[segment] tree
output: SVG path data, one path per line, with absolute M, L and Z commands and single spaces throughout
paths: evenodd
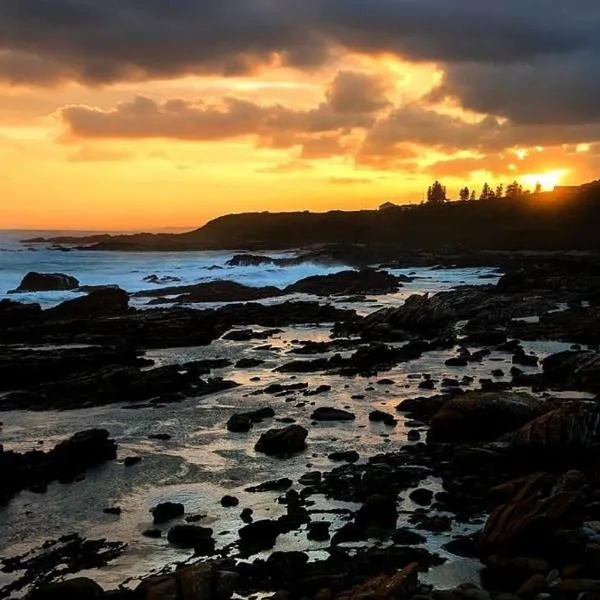
M 542 186 L 541 182 L 538 181 L 535 186 L 534 193 L 536 194 L 540 194 L 542 191 Z
M 474 188 L 471 192 L 470 199 L 470 201 L 475 201 L 476 199 L 476 192 Z
M 468 187 L 464 186 L 466 187 L 460 189 L 459 193 L 459 197 L 460 201 L 468 201 L 470 197 L 471 193 Z
M 428 189 L 427 194 L 427 202 L 431 204 L 440 204 L 446 202 L 447 198 L 446 191 L 446 187 L 436 180 Z
M 522 185 L 515 180 L 513 183 L 507 185 L 506 190 L 506 198 L 514 198 L 523 195 L 523 190 Z
M 504 186 L 501 184 L 499 184 L 496 188 L 495 194 L 497 198 L 502 198 L 504 194 Z
M 491 189 L 488 183 L 486 182 L 483 187 L 480 196 L 479 200 L 486 200 L 490 199 Z

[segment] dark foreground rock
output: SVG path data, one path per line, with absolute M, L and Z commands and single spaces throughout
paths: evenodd
M 29 272 L 23 279 L 20 284 L 12 293 L 38 292 L 51 291 L 57 291 L 74 290 L 78 288 L 80 284 L 76 278 L 62 273 L 47 273 Z
M 119 288 L 108 288 L 94 290 L 84 296 L 68 300 L 54 307 L 49 308 L 45 312 L 45 317 L 53 319 L 62 319 L 89 318 L 95 316 L 125 315 L 129 310 L 129 297 L 126 291 Z
M 291 425 L 282 429 L 272 429 L 262 434 L 255 446 L 257 452 L 278 456 L 288 456 L 303 451 L 306 446 L 306 439 L 308 435 L 308 431 L 303 427 L 298 425 Z
M 2 481 L 0 489 L 0 504 L 5 504 L 15 495 L 24 489 L 40 492 L 45 492 L 49 483 L 56 480 L 62 483 L 68 483 L 90 468 L 96 467 L 107 461 L 116 459 L 116 444 L 109 436 L 108 430 L 100 429 L 92 429 L 77 433 L 70 438 L 56 445 L 54 449 L 47 453 L 35 450 L 21 454 L 0 448 L 0 470 Z

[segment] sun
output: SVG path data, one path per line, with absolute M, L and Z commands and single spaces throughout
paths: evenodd
M 535 174 L 527 174 L 521 177 L 524 184 L 532 188 L 533 189 L 539 183 L 542 187 L 542 191 L 551 191 L 559 184 L 561 180 L 569 171 L 568 169 L 556 169 L 556 170 Z

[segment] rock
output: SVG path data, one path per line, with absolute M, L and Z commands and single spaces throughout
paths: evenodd
M 468 361 L 466 358 L 462 357 L 455 357 L 446 360 L 445 363 L 446 366 L 455 367 L 464 367 L 468 366 Z
M 330 535 L 329 531 L 330 523 L 322 521 L 313 521 L 308 524 L 308 528 L 307 539 L 314 541 L 326 541 L 330 539 Z
M 91 292 L 85 296 L 80 297 L 68 300 L 54 307 L 50 308 L 45 311 L 45 316 L 54 319 L 73 319 L 81 317 L 88 318 L 94 316 L 123 315 L 129 311 L 129 297 L 126 291 L 119 288 L 103 288 Z
M 241 520 L 245 523 L 248 524 L 253 522 L 253 520 L 252 513 L 253 515 L 253 510 L 249 508 L 245 508 L 241 511 L 240 516 Z
M 291 425 L 282 429 L 272 429 L 261 435 L 255 446 L 255 451 L 271 455 L 279 455 L 284 456 L 302 452 L 306 447 L 306 439 L 308 435 L 308 431 L 303 427 L 298 425 Z
M 18 287 L 10 293 L 40 292 L 49 291 L 57 291 L 74 290 L 78 288 L 80 284 L 78 280 L 74 277 L 60 273 L 45 273 L 29 272 L 23 279 Z
M 521 585 L 517 591 L 517 595 L 522 598 L 533 598 L 538 594 L 544 592 L 547 588 L 547 584 L 546 577 L 542 574 L 534 574 L 526 581 Z
M 423 506 L 427 506 L 431 504 L 433 500 L 433 492 L 425 488 L 418 488 L 409 494 L 409 498 L 414 502 L 419 505 Z
M 543 412 L 544 408 L 542 403 L 534 397 L 521 393 L 466 392 L 449 400 L 442 407 L 433 417 L 428 439 L 442 442 L 484 440 L 492 440 L 523 425 Z
M 245 414 L 235 414 L 230 417 L 227 423 L 227 430 L 231 432 L 238 433 L 244 433 L 249 431 L 253 427 L 253 423 L 251 419 L 247 413 Z
M 419 441 L 421 437 L 421 436 L 420 432 L 414 429 L 408 431 L 407 436 L 407 440 L 410 441 Z
M 161 524 L 180 517 L 184 515 L 185 509 L 183 504 L 170 502 L 159 503 L 159 504 L 151 510 L 153 517 L 154 524 Z
M 328 392 L 332 389 L 330 385 L 319 385 L 316 389 L 312 390 L 308 390 L 303 393 L 304 396 L 313 396 L 323 394 Z
M 589 352 L 580 352 L 566 351 L 548 356 L 542 363 L 544 375 L 544 381 L 551 385 L 560 389 L 573 389 L 595 393 L 600 393 L 600 354 Z
M 538 367 L 539 360 L 537 356 L 526 354 L 522 348 L 516 351 L 512 359 L 513 364 L 523 366 L 534 367 Z
M 373 422 L 381 422 L 388 426 L 393 427 L 397 426 L 397 420 L 390 414 L 379 410 L 375 410 L 370 412 L 369 416 L 369 420 Z
M 371 578 L 364 583 L 356 586 L 349 591 L 337 595 L 335 600 L 406 600 L 411 597 L 418 583 L 418 577 L 419 565 L 416 563 L 411 563 L 398 572 L 390 576 L 383 574 Z
M 103 513 L 108 514 L 116 516 L 120 516 L 123 510 L 119 507 L 108 507 L 103 509 Z
M 378 529 L 386 530 L 395 529 L 398 516 L 395 498 L 388 496 L 376 494 L 369 497 L 356 514 L 355 519 L 355 524 L 357 528 L 361 530 Z
M 249 555 L 272 548 L 275 544 L 276 539 L 280 532 L 280 527 L 278 522 L 273 520 L 264 519 L 246 525 L 239 530 L 239 547 L 243 554 Z
M 142 458 L 138 456 L 129 456 L 124 459 L 124 466 L 126 467 L 130 467 L 135 465 L 141 462 Z
M 567 452 L 574 453 L 589 451 L 595 443 L 600 429 L 600 411 L 595 403 L 576 402 L 562 407 L 542 415 L 531 421 L 515 432 L 504 437 L 502 441 L 514 452 L 516 452 L 525 459 L 552 455 L 564 458 Z
M 265 482 L 256 486 L 252 486 L 245 489 L 246 492 L 254 493 L 258 492 L 279 491 L 284 491 L 291 487 L 293 483 L 291 479 L 287 478 L 280 478 L 282 479 L 273 480 Z
M 156 539 L 161 538 L 162 536 L 162 532 L 160 529 L 152 528 L 144 531 L 142 534 L 145 537 Z
M 405 527 L 397 529 L 394 533 L 393 538 L 395 544 L 409 546 L 422 544 L 426 542 L 426 538 L 420 534 L 409 529 Z
M 250 368 L 254 368 L 262 365 L 265 361 L 260 359 L 250 358 L 241 359 L 235 363 L 235 368 L 243 369 Z
M 269 329 L 261 331 L 257 331 L 250 329 L 235 329 L 225 334 L 222 338 L 223 340 L 238 341 L 265 340 L 281 332 L 281 329 Z
M 169 434 L 163 433 L 159 433 L 157 434 L 152 434 L 148 435 L 149 439 L 153 439 L 161 441 L 167 441 L 171 439 L 173 437 Z
M 338 462 L 344 462 L 355 463 L 360 459 L 360 455 L 354 449 L 349 451 L 342 451 L 330 453 L 328 457 L 330 460 Z
M 31 592 L 28 598 L 32 600 L 92 600 L 104 598 L 104 590 L 95 582 L 89 578 L 79 577 L 78 578 L 70 579 L 62 582 L 45 585 Z
M 170 543 L 180 548 L 187 549 L 193 549 L 197 555 L 210 555 L 214 553 L 214 548 L 215 544 L 212 537 L 213 531 L 212 529 L 190 524 L 179 524 L 174 526 L 169 530 L 167 538 Z
M 220 502 L 222 506 L 227 508 L 232 507 L 238 506 L 239 504 L 239 499 L 233 496 L 228 495 L 224 495 L 226 496 L 223 496 Z
M 401 287 L 400 279 L 384 271 L 379 271 L 372 269 L 364 269 L 359 271 L 344 271 L 330 275 L 314 276 L 303 279 L 285 289 L 285 293 L 300 293 L 313 294 L 321 296 L 334 295 L 346 295 L 369 294 L 376 295 L 394 293 Z
M 311 419 L 319 421 L 351 421 L 356 419 L 355 415 L 347 411 L 330 407 L 318 407 L 311 415 Z

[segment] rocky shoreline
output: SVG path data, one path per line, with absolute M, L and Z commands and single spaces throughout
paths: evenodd
M 273 304 L 233 304 L 214 309 L 179 307 L 134 310 L 123 290 L 100 289 L 47 310 L 10 300 L 0 300 L 0 410 L 72 410 L 127 402 L 131 408 L 164 410 L 176 403 L 238 387 L 234 369 L 254 368 L 248 357 L 221 357 L 157 366 L 148 355 L 152 349 L 210 346 L 222 338 L 233 344 L 253 343 L 267 347 L 280 328 L 319 323 L 330 328 L 327 340 L 296 340 L 271 372 L 287 378 L 284 382 L 256 383 L 252 396 L 292 401 L 299 415 L 310 410 L 303 422 L 273 422 L 278 413 L 266 405 L 253 411 L 230 412 L 226 426 L 231 435 L 251 435 L 256 453 L 273 462 L 313 453 L 313 429 L 331 422 L 358 428 L 354 412 L 329 400 L 333 383 L 343 398 L 346 382 L 376 377 L 376 387 L 395 391 L 388 372 L 428 356 L 440 356 L 453 374 L 442 379 L 415 372 L 413 394 L 391 411 L 369 407 L 369 421 L 392 432 L 402 422 L 409 441 L 372 456 L 361 456 L 350 446 L 329 454 L 332 469 L 308 470 L 300 477 L 264 481 L 257 490 L 275 491 L 282 514 L 275 518 L 257 517 L 233 495 L 221 498 L 222 506 L 239 512 L 242 523 L 233 542 L 223 547 L 213 529 L 182 506 L 153 506 L 155 526 L 144 535 L 166 538 L 172 546 L 189 549 L 196 557 L 175 569 L 108 593 L 86 577 L 51 584 L 56 578 L 107 563 L 125 549 L 116 542 L 72 538 L 50 542 L 41 556 L 1 559 L 3 572 L 23 572 L 20 582 L 0 591 L 0 598 L 34 587 L 33 598 L 123 598 L 223 600 L 272 592 L 278 600 L 313 599 L 515 600 L 590 599 L 600 594 L 600 409 L 595 395 L 600 392 L 600 281 L 597 257 L 558 256 L 507 257 L 500 283 L 409 297 L 403 305 L 374 310 L 366 316 L 335 306 L 347 294 L 378 295 L 403 285 L 384 270 L 320 277 L 299 283 L 295 290 L 321 299 Z M 0 446 L 0 464 L 5 484 L 0 501 L 6 505 L 24 488 L 41 494 L 50 480 L 71 481 L 118 455 L 107 430 L 83 431 L 46 452 L 20 453 Z M 419 581 L 419 573 L 444 562 L 448 554 L 471 559 L 482 567 L 480 585 L 468 584 L 441 591 Z M 305 551 L 272 551 L 280 537 L 297 531 L 320 543 L 328 558 L 313 561 Z M 468 525 L 475 533 L 452 539 L 440 554 L 422 546 L 429 536 L 450 531 L 458 524 Z M 570 344 L 572 349 L 540 357 L 526 350 L 525 340 L 553 340 Z M 313 511 L 320 498 L 349 505 L 335 519 Z M 587 400 L 560 396 L 564 390 L 588 393 Z M 483 364 L 490 374 L 476 379 L 469 373 Z M 315 383 L 311 378 L 324 375 L 332 384 Z M 137 465 L 139 457 L 129 456 L 123 466 Z M 504 371 L 490 360 L 502 356 Z M 433 477 L 439 484 L 437 491 L 427 484 Z M 256 424 L 266 425 L 257 434 L 251 433 Z M 108 507 L 117 519 L 119 507 Z M 369 402 L 369 387 L 361 401 Z

